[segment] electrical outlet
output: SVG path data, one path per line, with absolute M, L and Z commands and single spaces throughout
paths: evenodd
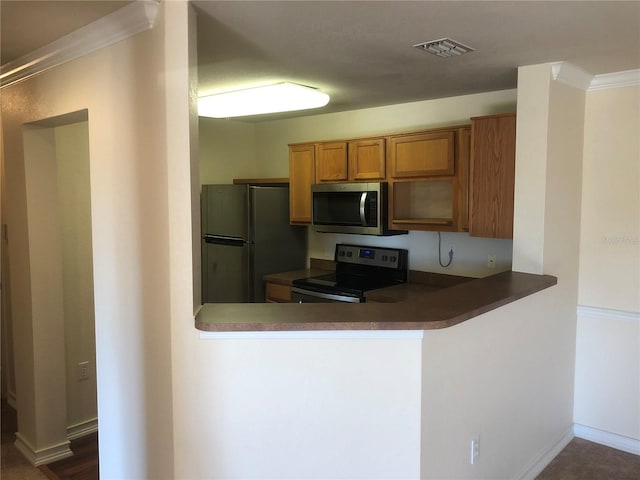
M 496 266 L 496 254 L 489 254 L 487 260 L 487 267 L 491 269 L 494 269 Z
M 477 435 L 471 440 L 470 447 L 470 464 L 474 465 L 478 462 L 479 452 L 479 435 Z
M 333 259 L 335 255 L 335 246 L 331 245 L 327 245 L 325 248 L 325 256 L 328 260 L 329 258 Z
M 87 380 L 89 377 L 89 361 L 86 361 L 78 363 L 78 380 Z

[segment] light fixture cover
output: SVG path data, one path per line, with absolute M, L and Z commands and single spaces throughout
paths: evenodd
M 449 38 L 444 38 L 436 40 L 420 43 L 413 46 L 424 50 L 442 58 L 460 55 L 474 50 L 473 48 Z
M 316 89 L 288 82 L 280 83 L 204 96 L 198 99 L 198 115 L 206 117 L 223 118 L 290 111 L 324 107 L 328 102 L 330 96 Z

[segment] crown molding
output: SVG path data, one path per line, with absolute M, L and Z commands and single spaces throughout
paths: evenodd
M 591 83 L 593 76 L 573 65 L 566 62 L 557 62 L 551 64 L 553 79 L 566 84 L 583 90 L 587 90 Z
M 136 0 L 136 1 L 111 13 L 52 42 L 0 67 L 0 87 L 4 87 L 26 79 L 50 69 L 71 61 L 118 42 L 153 27 L 158 13 L 160 4 L 160 0 Z
M 640 70 L 636 69 L 637 70 L 631 70 L 613 73 L 597 75 L 595 76 L 590 85 L 588 90 L 590 91 L 631 86 L 636 86 L 640 85 Z
M 606 74 L 592 75 L 571 64 L 564 62 L 557 62 L 551 64 L 552 73 L 553 79 L 577 88 L 587 91 L 591 91 L 631 86 L 636 86 L 640 85 L 640 70 L 631 70 Z

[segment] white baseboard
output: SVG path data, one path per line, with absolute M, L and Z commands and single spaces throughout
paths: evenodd
M 552 446 L 545 451 L 541 451 L 536 459 L 535 457 L 517 476 L 513 477 L 518 480 L 534 480 L 569 443 L 574 437 L 574 429 L 571 425 Z
M 90 434 L 92 434 L 98 431 L 98 418 L 94 418 L 89 420 L 72 425 L 67 427 L 67 436 L 68 440 L 74 440 Z
M 640 455 L 640 440 L 600 430 L 580 424 L 574 424 L 574 432 L 576 437 L 594 442 L 603 445 L 630 453 L 637 455 Z
M 26 439 L 18 432 L 16 432 L 16 437 L 15 446 L 34 467 L 54 462 L 72 456 L 73 454 L 69 447 L 70 442 L 68 441 L 39 450 L 34 449 Z

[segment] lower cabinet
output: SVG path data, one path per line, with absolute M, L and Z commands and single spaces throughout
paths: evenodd
M 288 303 L 292 301 L 291 291 L 291 287 L 288 285 L 279 284 L 270 282 L 267 282 L 265 286 L 266 295 L 266 303 Z

